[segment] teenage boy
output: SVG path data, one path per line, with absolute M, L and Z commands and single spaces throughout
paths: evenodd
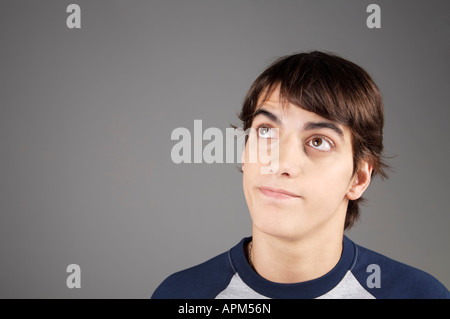
M 246 96 L 240 115 L 244 131 L 251 131 L 247 137 L 242 166 L 244 193 L 252 221 L 252 237 L 242 239 L 234 248 L 199 265 L 169 276 L 155 291 L 152 298 L 449 298 L 449 291 L 431 275 L 386 257 L 355 244 L 343 234 L 358 218 L 363 193 L 374 176 L 387 177 L 385 170 L 387 166 L 382 158 L 384 114 L 381 94 L 368 73 L 353 63 L 335 55 L 315 51 L 287 56 L 277 60 L 256 79 Z M 276 156 L 269 161 L 248 159 L 261 144 L 269 145 L 270 150 L 277 149 Z

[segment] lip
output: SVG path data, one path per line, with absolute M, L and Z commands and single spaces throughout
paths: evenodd
M 268 197 L 279 199 L 292 199 L 299 198 L 302 197 L 298 195 L 284 189 L 275 188 L 269 187 L 258 187 L 259 191 L 264 195 Z

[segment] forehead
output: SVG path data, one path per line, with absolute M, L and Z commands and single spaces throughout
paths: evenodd
M 345 140 L 350 140 L 351 132 L 349 127 L 338 122 L 330 120 L 318 114 L 304 109 L 299 106 L 295 105 L 284 99 L 280 95 L 278 88 L 276 88 L 269 94 L 263 94 L 262 97 L 266 97 L 266 99 L 260 98 L 254 113 L 254 119 L 258 118 L 267 118 L 283 127 L 292 126 L 300 128 L 310 131 L 313 129 L 329 129 Z
M 300 106 L 293 104 L 286 99 L 281 96 L 279 86 L 277 86 L 268 93 L 266 89 L 259 97 L 257 105 L 253 113 L 254 114 L 258 113 L 258 110 L 263 109 L 269 109 L 274 112 L 278 115 L 280 115 L 282 119 L 287 120 L 294 116 L 297 117 L 304 117 L 313 118 L 317 120 L 323 120 L 332 122 L 338 124 L 340 124 L 335 121 L 329 120 L 322 116 L 318 114 L 304 109 Z

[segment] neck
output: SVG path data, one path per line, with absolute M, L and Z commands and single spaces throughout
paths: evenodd
M 295 239 L 289 238 L 282 238 L 266 234 L 253 227 L 253 238 L 252 243 L 251 258 L 253 266 L 260 276 L 270 281 L 280 283 L 295 283 L 307 281 L 323 276 L 336 266 L 340 258 L 342 251 L 342 247 L 343 231 L 329 232 Z

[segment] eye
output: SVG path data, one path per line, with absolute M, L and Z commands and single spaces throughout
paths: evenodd
M 257 133 L 258 137 L 263 138 L 269 139 L 270 138 L 275 138 L 277 137 L 276 130 L 270 127 L 263 125 L 262 125 L 257 128 Z
M 332 143 L 326 139 L 321 137 L 313 137 L 308 143 L 308 145 L 320 151 L 330 151 L 333 147 Z

